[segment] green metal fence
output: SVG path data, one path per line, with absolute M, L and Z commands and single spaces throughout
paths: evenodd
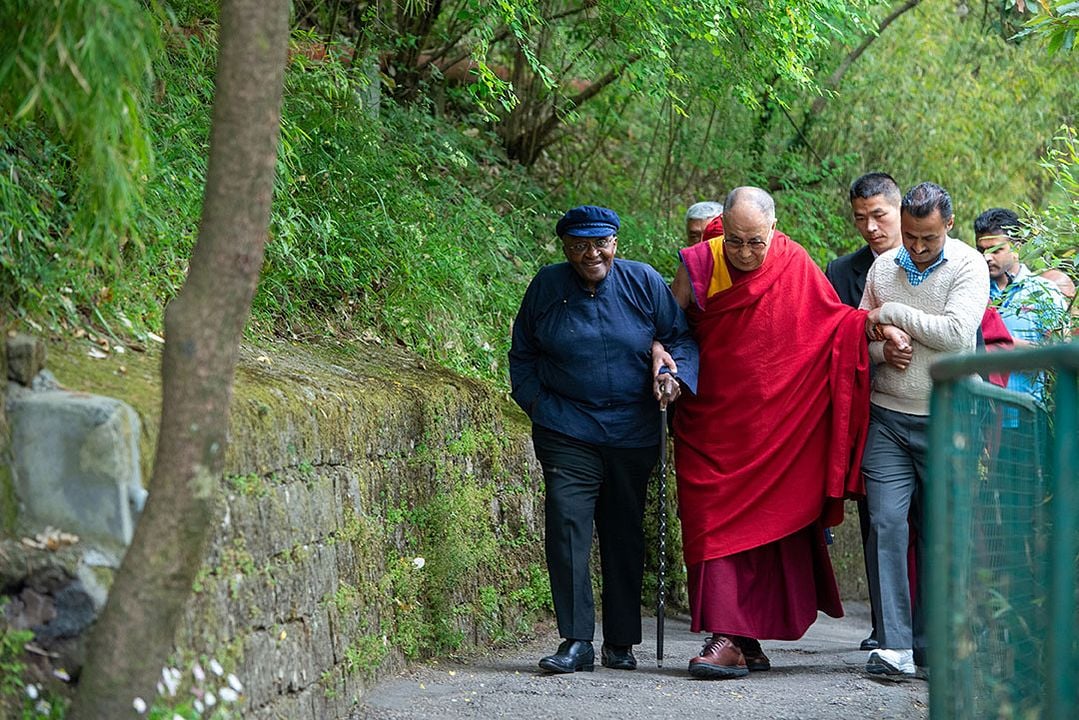
M 1079 390 L 1079 343 L 1074 342 L 1030 350 L 949 358 L 934 364 L 930 435 L 927 516 L 927 553 L 930 681 L 930 715 L 932 720 L 999 718 L 1021 720 L 1079 718 L 1079 456 Z M 1054 379 L 1047 402 L 1051 415 L 1028 396 L 995 387 L 971 376 L 978 373 L 1053 370 Z

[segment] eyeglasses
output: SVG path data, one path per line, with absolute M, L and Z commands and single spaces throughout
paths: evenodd
M 602 250 L 607 248 L 611 243 L 616 241 L 617 237 L 613 235 L 600 238 L 593 238 L 589 240 L 580 240 L 572 243 L 564 245 L 565 249 L 576 255 L 583 254 L 591 248 Z
M 768 242 L 764 240 L 756 239 L 748 241 L 738 240 L 732 240 L 724 238 L 723 243 L 734 250 L 740 250 L 744 247 L 748 247 L 750 250 L 755 252 L 763 250 L 768 244 Z

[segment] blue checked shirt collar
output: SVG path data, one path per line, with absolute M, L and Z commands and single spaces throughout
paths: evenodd
M 917 286 L 924 282 L 933 271 L 947 261 L 943 248 L 937 260 L 923 271 L 919 270 L 914 263 L 905 247 L 901 245 L 895 258 L 895 263 L 906 272 L 908 280 L 912 286 Z

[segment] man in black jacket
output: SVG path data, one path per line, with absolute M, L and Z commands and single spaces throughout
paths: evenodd
M 878 255 L 901 244 L 900 210 L 902 194 L 898 185 L 890 175 L 880 172 L 872 172 L 859 177 L 851 186 L 849 196 L 855 226 L 866 242 L 865 246 L 850 254 L 837 258 L 828 264 L 825 273 L 843 303 L 857 308 L 863 294 L 869 269 Z M 869 519 L 865 499 L 857 502 L 862 539 L 864 548 L 869 532 Z M 874 650 L 879 648 L 875 623 L 871 635 L 861 642 L 861 650 Z
M 901 244 L 900 215 L 901 191 L 892 177 L 882 172 L 873 172 L 860 177 L 851 185 L 849 197 L 855 226 L 866 242 L 865 246 L 855 252 L 838 258 L 827 265 L 826 274 L 844 304 L 857 307 L 863 293 L 869 268 L 878 255 Z

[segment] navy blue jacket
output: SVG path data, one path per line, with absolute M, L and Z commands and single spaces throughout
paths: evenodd
M 654 338 L 663 343 L 677 363 L 682 388 L 695 393 L 698 373 L 698 350 L 683 313 L 661 276 L 648 264 L 615 258 L 610 271 L 594 292 L 588 290 L 572 266 L 564 262 L 541 268 L 527 289 L 513 327 L 512 346 L 509 355 L 512 396 L 535 424 L 593 444 L 617 447 L 646 447 L 659 443 L 659 408 L 652 393 L 651 344 Z

